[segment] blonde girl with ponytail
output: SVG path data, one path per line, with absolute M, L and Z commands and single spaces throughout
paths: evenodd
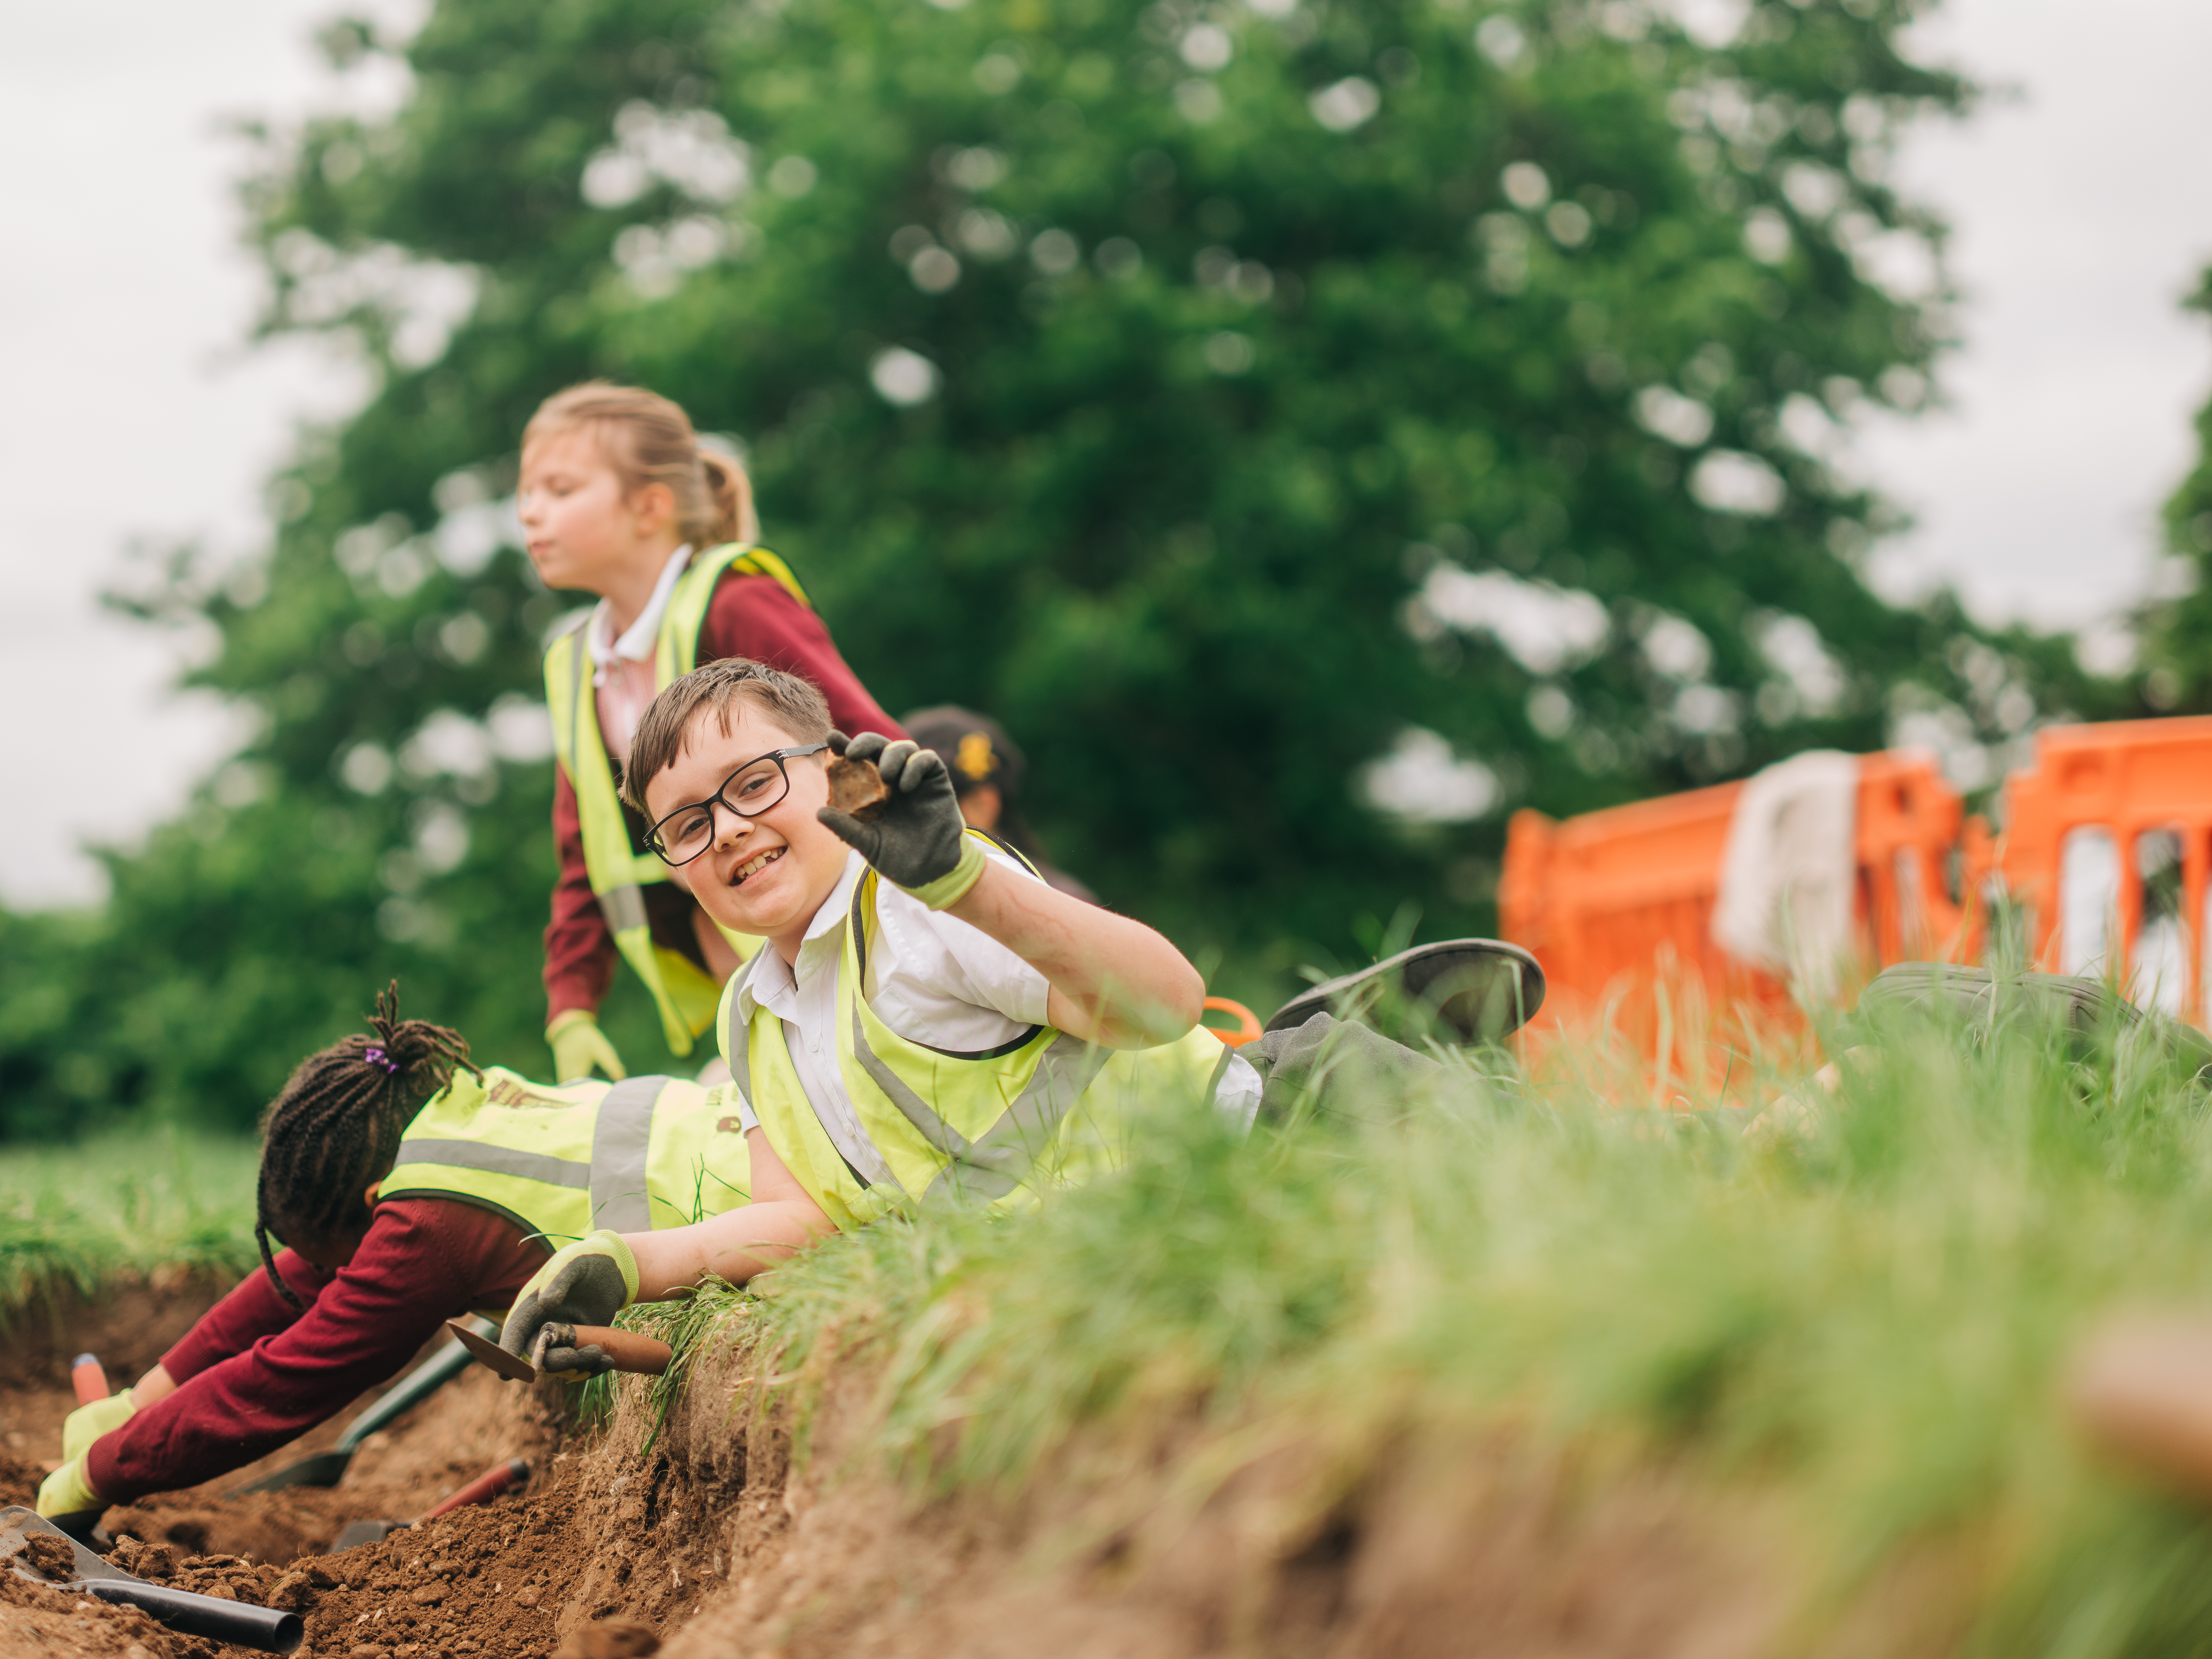
M 659 690 L 696 665 L 726 657 L 746 657 L 802 677 L 821 690 L 841 730 L 903 735 L 843 660 L 798 577 L 778 556 L 759 547 L 750 482 L 736 458 L 702 445 L 687 414 L 673 402 L 644 389 L 593 380 L 560 392 L 541 404 L 524 431 L 519 509 L 532 567 L 550 588 L 596 596 L 599 605 L 550 642 L 544 666 L 556 743 L 555 834 L 560 864 L 544 942 L 549 1036 L 560 1082 L 599 1073 L 619 1080 L 626 1067 L 596 1020 L 621 957 L 653 994 L 671 1050 L 684 1056 L 712 1024 L 722 987 L 753 943 L 720 930 L 639 840 L 647 827 L 619 798 L 618 781 L 639 718 Z

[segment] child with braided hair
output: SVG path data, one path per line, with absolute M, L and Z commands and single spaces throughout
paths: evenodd
M 277 1268 L 270 1243 L 272 1218 L 283 1237 L 301 1240 L 296 1252 L 313 1267 L 329 1272 L 333 1243 L 349 1258 L 367 1236 L 379 1182 L 392 1166 L 404 1130 L 421 1103 L 447 1085 L 455 1069 L 464 1067 L 480 1080 L 483 1072 L 469 1061 L 467 1043 L 457 1033 L 427 1023 L 398 1020 L 396 982 L 378 998 L 374 1037 L 351 1036 L 304 1061 L 263 1118 L 264 1155 L 258 1178 L 255 1237 L 270 1283 L 293 1310 L 307 1307 Z
M 767 1267 L 819 1231 L 768 1171 L 756 1182 L 738 1107 L 695 1082 L 659 1077 L 547 1086 L 499 1067 L 477 1068 L 459 1032 L 400 1016 L 396 984 L 380 997 L 368 1033 L 349 1036 L 301 1062 L 264 1115 L 255 1231 L 264 1265 L 218 1304 L 128 1392 L 79 1409 L 64 1426 L 64 1463 L 40 1490 L 39 1512 L 87 1533 L 106 1506 L 200 1483 L 254 1462 L 315 1426 L 404 1367 L 449 1317 L 504 1311 L 558 1249 L 603 1225 L 647 1230 L 750 1208 L 757 1247 L 740 1274 Z

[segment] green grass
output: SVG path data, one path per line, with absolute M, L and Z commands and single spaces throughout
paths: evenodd
M 33 1299 L 66 1285 L 88 1292 L 113 1277 L 174 1265 L 241 1269 L 257 1258 L 252 1232 L 258 1144 L 250 1139 L 158 1127 L 101 1135 L 70 1144 L 10 1144 L 0 1159 L 0 1328 Z
M 862 1362 L 883 1378 L 881 1453 L 921 1487 L 1017 1488 L 1074 1435 L 1124 1437 L 1136 1448 L 1208 1423 L 1230 1443 L 1321 1443 L 1348 1469 L 1431 1434 L 1445 1445 L 1504 1418 L 1538 1440 L 1645 1459 L 1779 1505 L 1822 1593 L 1845 1599 L 1887 1567 L 1941 1553 L 1972 1562 L 1971 1651 L 2075 1659 L 2212 1649 L 2212 1525 L 2199 1510 L 2128 1483 L 2079 1450 L 2057 1410 L 2056 1381 L 2080 1332 L 2116 1304 L 2212 1304 L 2212 1127 L 2203 1093 L 2148 1042 L 2113 1037 L 2080 1054 L 2044 1033 L 1906 1023 L 1829 1036 L 1863 1046 L 1804 1135 L 1748 1138 L 1714 1113 L 1668 1116 L 1610 1106 L 1584 1079 L 1613 1076 L 1607 1056 L 1574 1053 L 1534 1079 L 1494 1056 L 1462 1063 L 1453 1096 L 1413 1110 L 1394 1101 L 1241 1137 L 1202 1112 L 1164 1103 L 1145 1121 L 1127 1170 L 1015 1216 L 939 1213 L 865 1229 L 781 1269 L 773 1300 L 721 1290 L 634 1316 L 688 1348 L 735 1307 L 760 1334 L 753 1370 L 805 1411 L 831 1376 Z M 0 1163 L 0 1317 L 52 1287 L 175 1262 L 242 1266 L 251 1260 L 252 1143 L 165 1132 L 11 1152 Z M 1182 1472 L 1197 1484 L 1229 1461 L 1206 1451 Z M 646 1401 L 657 1422 L 673 1386 L 661 1382 Z
M 781 1270 L 782 1294 L 747 1310 L 764 1343 L 759 1371 L 777 1371 L 802 1408 L 830 1369 L 865 1352 L 884 1375 L 883 1450 L 924 1486 L 1015 1486 L 1075 1432 L 1152 1437 L 1196 1416 L 1221 1429 L 1324 1439 L 1352 1468 L 1420 1431 L 1462 1431 L 1509 1418 L 1541 1442 L 1619 1449 L 1727 1486 L 1780 1496 L 1820 1591 L 1844 1598 L 1886 1566 L 1963 1546 L 1988 1577 L 1967 1598 L 1978 1652 L 2076 1656 L 2198 1651 L 2212 1645 L 2212 1528 L 2199 1512 L 2130 1485 L 2077 1449 L 2056 1406 L 2056 1379 L 2082 1328 L 2114 1304 L 2148 1299 L 2212 1307 L 2212 1126 L 2186 1073 L 2142 1041 L 2110 1038 L 2083 1056 L 2046 1033 L 1913 1023 L 1831 1037 L 1866 1045 L 1805 1136 L 1748 1137 L 1717 1116 L 1618 1110 L 1583 1085 L 1468 1066 L 1456 1097 L 1408 1115 L 1376 1100 L 1353 1115 L 1238 1136 L 1191 1109 L 1155 1115 L 1127 1170 L 1016 1217 L 940 1215 L 863 1229 Z

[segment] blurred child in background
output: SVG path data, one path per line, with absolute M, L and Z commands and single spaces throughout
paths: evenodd
M 1020 852 L 1054 888 L 1094 903 L 1097 897 L 1082 881 L 1054 867 L 1043 853 L 1020 807 L 1027 761 L 997 720 L 954 704 L 915 710 L 902 719 L 908 735 L 922 748 L 934 751 L 943 759 L 952 781 L 963 819 Z
M 799 675 L 819 688 L 843 730 L 902 734 L 846 665 L 792 570 L 775 555 L 751 544 L 757 532 L 748 477 L 735 459 L 703 448 L 683 409 L 649 391 L 594 381 L 571 387 L 542 404 L 524 433 L 519 508 L 529 557 L 549 588 L 598 594 L 599 605 L 552 641 L 544 665 L 557 763 L 553 818 L 560 865 L 544 944 L 549 1040 L 562 1082 L 599 1071 L 618 1080 L 626 1068 L 596 1020 L 620 954 L 652 993 L 670 1049 L 684 1056 L 712 1023 L 721 988 L 750 945 L 718 928 L 639 839 L 646 826 L 620 799 L 617 783 L 640 714 L 659 690 L 700 663 L 738 655 Z

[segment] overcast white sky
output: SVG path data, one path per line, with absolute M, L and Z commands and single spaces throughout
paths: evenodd
M 307 36 L 335 0 L 230 0 L 213 9 L 135 0 L 76 0 L 65 6 L 11 9 L 0 37 L 0 153 L 11 158 L 0 275 L 0 654 L 23 711 L 0 727 L 0 900 L 20 906 L 81 901 L 100 890 L 80 841 L 124 838 L 171 809 L 234 738 L 221 710 L 167 690 L 182 645 L 100 613 L 94 596 L 131 538 L 199 536 L 228 550 L 251 551 L 266 534 L 258 491 L 300 416 L 339 412 L 358 392 L 343 371 L 301 348 L 246 353 L 257 278 L 234 246 L 238 220 L 228 187 L 245 152 L 221 130 L 226 115 L 298 110 L 321 84 Z M 2149 576 L 2158 504 L 2190 462 L 2191 412 L 2212 394 L 2212 330 L 2176 307 L 2212 253 L 2212 174 L 2201 153 L 2202 66 L 2212 60 L 2212 7 L 2199 0 L 1954 0 L 1920 32 L 1924 52 L 2021 91 L 1964 126 L 1923 132 L 1905 155 L 1905 180 L 1952 217 L 1967 343 L 1943 376 L 1954 408 L 1862 442 L 1863 467 L 1920 520 L 1879 559 L 1885 586 L 1957 583 L 1981 615 L 2075 626 L 2131 604 Z

